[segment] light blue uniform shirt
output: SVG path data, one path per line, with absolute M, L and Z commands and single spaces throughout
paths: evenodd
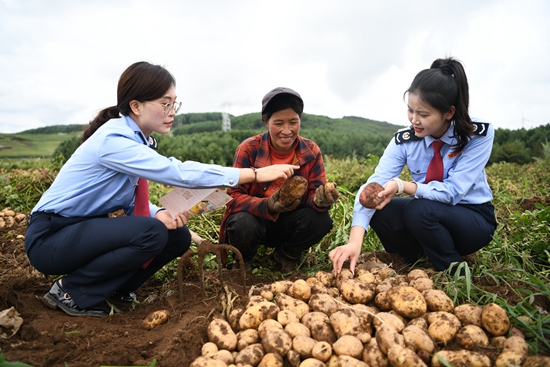
M 123 208 L 128 214 L 132 214 L 136 187 L 139 177 L 164 184 L 189 188 L 235 187 L 239 182 L 239 169 L 206 164 L 190 161 L 182 162 L 174 158 L 167 158 L 159 154 L 148 146 L 148 141 L 132 118 L 125 116 L 118 119 L 111 119 L 102 126 L 76 150 L 60 171 L 50 188 L 44 193 L 32 212 L 39 211 L 58 214 L 67 217 L 84 217 L 105 215 Z M 150 212 L 152 217 L 160 208 L 150 203 Z
M 373 174 L 359 190 L 355 198 L 354 211 L 352 226 L 360 226 L 367 230 L 375 210 L 363 207 L 359 202 L 359 196 L 365 186 L 372 181 L 383 185 L 393 178 L 399 177 L 405 165 L 409 168 L 413 181 L 417 183 L 417 190 L 414 197 L 428 199 L 453 205 L 460 204 L 480 204 L 492 201 L 493 195 L 488 183 L 484 169 L 490 157 L 494 138 L 494 129 L 491 124 L 483 123 L 480 128 L 486 129 L 486 135 L 473 135 L 462 151 L 457 153 L 452 152 L 452 145 L 456 143 L 456 139 L 452 137 L 455 122 L 451 122 L 449 128 L 440 140 L 445 142 L 440 151 L 443 158 L 444 172 L 443 182 L 435 181 L 424 184 L 428 166 L 434 154 L 431 144 L 435 140 L 431 135 L 419 140 L 411 140 L 397 144 L 396 139 L 392 139 L 386 148 Z

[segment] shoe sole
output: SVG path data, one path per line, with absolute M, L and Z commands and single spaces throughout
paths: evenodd
M 46 306 L 52 309 L 56 309 L 59 308 L 67 314 L 71 316 L 86 316 L 101 317 L 105 317 L 109 315 L 98 311 L 96 312 L 93 311 L 75 312 L 70 308 L 67 307 L 61 303 L 53 296 L 49 292 L 45 294 L 44 299 Z

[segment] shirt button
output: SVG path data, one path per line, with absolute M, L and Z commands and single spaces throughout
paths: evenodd
M 416 173 L 420 173 L 420 170 L 417 170 Z
M 234 184 L 234 180 L 229 180 L 229 184 L 232 185 Z
M 423 195 L 419 195 L 418 197 L 419 199 L 423 199 Z

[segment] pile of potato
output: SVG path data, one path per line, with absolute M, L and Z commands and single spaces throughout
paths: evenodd
M 26 220 L 26 215 L 21 213 L 17 213 L 9 208 L 5 208 L 0 211 L 0 228 L 5 228 L 3 227 L 10 228 L 12 227 L 16 224 L 21 223 L 25 218 Z
M 233 309 L 227 320 L 220 318 L 213 319 L 208 328 L 209 341 L 202 346 L 202 355 L 193 361 L 191 367 L 255 366 L 264 367 L 319 367 L 444 366 L 448 364 L 455 366 L 550 366 L 550 357 L 528 356 L 528 348 L 524 339 L 518 336 L 507 337 L 511 324 L 506 312 L 494 302 L 481 307 L 473 304 L 454 306 L 453 302 L 443 291 L 435 289 L 432 281 L 423 270 L 413 270 L 405 276 L 397 275 L 388 267 L 380 267 L 369 270 L 360 269 L 354 274 L 346 268 L 338 276 L 322 271 L 307 280 L 279 281 L 253 290 L 246 307 Z M 495 362 L 485 355 L 472 351 L 476 346 L 487 347 L 500 352 Z M 451 341 L 464 349 L 444 350 Z

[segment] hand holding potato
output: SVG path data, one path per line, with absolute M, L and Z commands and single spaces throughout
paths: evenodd
M 331 182 L 327 182 L 325 186 L 321 185 L 316 189 L 315 195 L 313 200 L 316 206 L 321 207 L 319 208 L 330 207 L 339 197 L 339 193 L 337 189 L 336 184 Z
M 300 204 L 302 196 L 303 196 L 307 188 L 307 180 L 301 176 L 294 176 L 286 181 L 284 185 L 268 199 L 268 211 L 271 213 L 282 213 L 294 210 Z

